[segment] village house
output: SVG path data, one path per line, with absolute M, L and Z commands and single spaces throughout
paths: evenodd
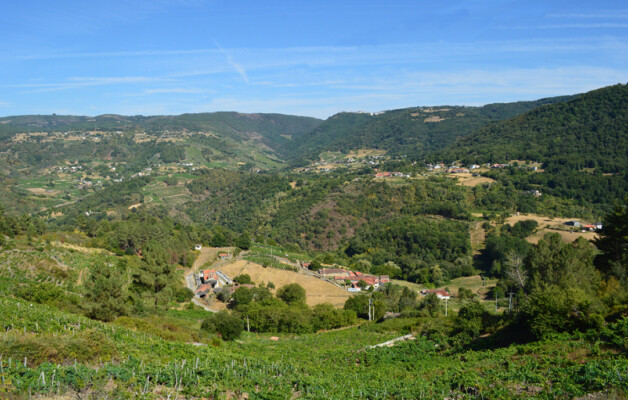
M 216 286 L 219 281 L 217 271 L 213 269 L 206 269 L 208 270 L 204 270 L 199 273 L 199 279 L 202 284 L 209 283 L 212 287 Z
M 449 293 L 446 290 L 442 289 L 424 289 L 419 292 L 424 296 L 428 294 L 435 293 L 438 299 L 450 299 L 451 297 Z

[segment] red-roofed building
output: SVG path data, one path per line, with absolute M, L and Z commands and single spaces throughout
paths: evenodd
M 218 277 L 216 271 L 213 269 L 207 269 L 209 270 L 204 270 L 199 274 L 199 278 L 202 284 L 203 283 L 208 283 L 212 285 L 213 286 L 215 286 L 218 281 Z
M 446 290 L 442 289 L 429 289 L 425 290 L 425 289 L 421 291 L 421 295 L 426 295 L 431 293 L 435 293 L 438 299 L 450 299 L 450 295 Z
M 348 274 L 346 270 L 342 269 L 325 268 L 321 268 L 318 272 L 321 276 L 333 278 L 337 276 L 345 276 Z
M 196 296 L 201 298 L 206 297 L 209 292 L 211 291 L 212 287 L 211 285 L 207 284 L 201 284 L 196 291 Z

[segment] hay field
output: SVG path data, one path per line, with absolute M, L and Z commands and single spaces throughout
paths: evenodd
M 475 176 L 471 173 L 462 172 L 464 173 L 447 174 L 449 175 L 446 175 L 454 178 L 458 178 L 458 183 L 464 186 L 473 187 L 482 184 L 496 182 L 492 179 L 487 177 L 481 176 Z
M 547 233 L 558 233 L 565 242 L 572 242 L 579 237 L 583 237 L 588 240 L 592 240 L 597 237 L 597 233 L 588 231 L 582 233 L 580 230 L 574 231 L 563 230 L 566 222 L 573 220 L 575 218 L 552 218 L 535 214 L 522 214 L 518 215 L 514 215 L 506 219 L 506 223 L 513 225 L 517 222 L 525 220 L 535 220 L 539 225 L 536 232 L 527 238 L 525 239 L 531 243 L 536 243 Z
M 249 261 L 239 260 L 234 262 L 222 265 L 216 268 L 232 278 L 240 274 L 246 274 L 250 275 L 253 282 L 257 284 L 261 282 L 267 283 L 272 282 L 275 286 L 275 291 L 283 286 L 292 283 L 296 283 L 305 288 L 307 297 L 306 301 L 309 306 L 313 306 L 322 303 L 327 302 L 332 304 L 336 307 L 342 307 L 351 294 L 347 291 L 332 284 L 311 276 L 290 271 L 271 268 L 269 267 L 265 268 L 258 264 Z

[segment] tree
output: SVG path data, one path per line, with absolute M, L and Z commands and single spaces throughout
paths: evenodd
M 455 321 L 456 329 L 459 335 L 463 336 L 465 341 L 478 337 L 482 331 L 483 323 L 483 319 L 488 313 L 480 303 L 476 301 L 473 301 L 463 306 L 459 311 Z
M 202 321 L 201 330 L 211 334 L 218 333 L 222 338 L 224 340 L 228 341 L 237 339 L 241 334 L 244 329 L 244 322 L 239 318 L 224 311 L 211 314 Z
M 245 287 L 241 287 L 234 291 L 232 295 L 232 299 L 234 300 L 236 306 L 250 304 L 253 299 L 253 295 L 250 289 L 249 289 Z
M 251 278 L 250 275 L 246 274 L 239 274 L 241 275 L 237 275 L 233 280 L 235 282 L 241 284 L 251 284 L 253 283 Z
M 85 298 L 87 301 L 87 312 L 89 317 L 103 321 L 110 321 L 121 315 L 126 315 L 128 311 L 125 303 L 126 299 L 124 288 L 127 283 L 125 273 L 126 265 L 121 262 L 117 265 L 113 265 L 108 263 L 101 263 L 93 265 L 90 269 L 91 274 L 90 278 L 91 284 L 85 294 Z
M 564 243 L 558 233 L 548 234 L 532 248 L 526 260 L 526 266 L 530 275 L 528 286 L 529 291 L 543 284 L 556 285 L 564 289 L 577 287 L 588 293 L 592 293 L 597 290 L 600 280 L 599 274 L 593 266 L 593 259 L 595 255 L 595 250 L 588 241 L 581 237 L 570 244 Z
M 599 237 L 593 241 L 595 245 L 602 253 L 595 258 L 595 264 L 599 270 L 608 275 L 614 276 L 621 281 L 625 281 L 628 277 L 627 269 L 628 263 L 628 197 L 623 205 L 617 205 L 612 213 L 605 216 L 603 227 L 599 232 Z
M 158 308 L 160 304 L 166 304 L 170 301 L 172 294 L 172 290 L 171 285 L 174 280 L 175 267 L 171 264 L 169 255 L 163 247 L 153 242 L 151 242 L 145 246 L 144 258 L 140 263 L 139 268 L 134 271 L 133 276 L 133 282 L 136 288 L 140 290 L 151 292 L 154 297 L 154 307 Z
M 251 240 L 249 236 L 246 232 L 245 232 L 236 238 L 234 243 L 237 247 L 241 249 L 246 250 L 250 249 L 251 245 Z
M 524 262 L 523 258 L 517 253 L 511 250 L 507 255 L 507 259 L 505 263 L 506 267 L 506 274 L 509 279 L 512 280 L 519 289 L 525 288 L 528 280 L 527 274 L 529 273 L 525 269 Z
M 523 308 L 525 319 L 532 333 L 538 338 L 542 338 L 552 333 L 572 330 L 598 324 L 599 316 L 595 317 L 597 310 L 595 299 L 579 288 L 562 288 L 557 285 L 543 284 L 533 289 Z
M 305 303 L 306 296 L 306 292 L 303 287 L 296 283 L 292 283 L 285 286 L 279 289 L 277 293 L 277 297 L 281 299 L 289 305 L 301 303 Z
M 435 293 L 430 293 L 425 296 L 423 303 L 421 304 L 421 308 L 427 311 L 430 316 L 435 316 L 439 314 L 440 301 Z
M 175 294 L 175 298 L 177 302 L 187 302 L 191 300 L 194 296 L 194 292 L 190 289 L 186 287 L 181 287 L 176 289 Z

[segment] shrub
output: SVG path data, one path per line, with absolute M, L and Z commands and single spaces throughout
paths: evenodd
M 190 289 L 185 287 L 181 287 L 176 290 L 175 294 L 175 298 L 177 302 L 186 302 L 190 301 L 193 297 L 194 296 L 194 292 Z
M 226 312 L 222 311 L 209 315 L 202 323 L 201 330 L 211 334 L 217 333 L 221 336 L 223 340 L 228 341 L 237 339 L 241 334 L 244 329 L 244 322 L 239 318 Z

